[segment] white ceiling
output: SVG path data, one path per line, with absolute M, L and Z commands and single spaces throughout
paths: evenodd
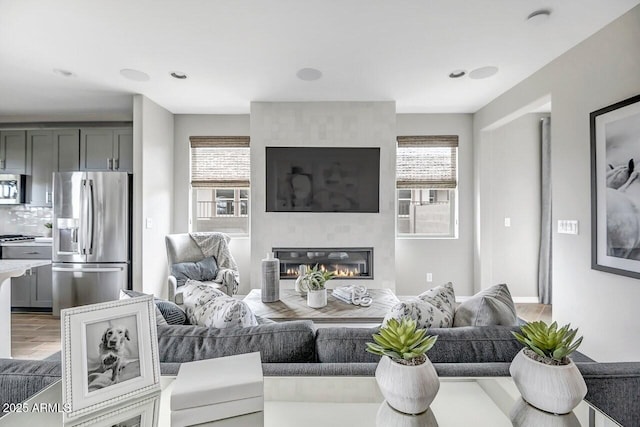
M 398 113 L 429 112 L 473 112 L 636 5 L 639 0 L 215 0 L 0 0 L 0 117 L 9 118 L 27 115 L 56 116 L 78 113 L 132 112 L 131 94 L 141 93 L 174 113 L 248 113 L 250 101 L 396 100 Z M 447 74 L 456 69 L 471 70 L 488 65 L 500 67 L 497 75 L 484 80 L 450 79 Z M 146 72 L 151 78 L 146 83 L 126 80 L 118 71 L 126 67 Z M 323 78 L 312 82 L 299 80 L 295 73 L 306 66 L 322 70 Z M 553 11 L 549 20 L 538 25 L 525 21 L 530 12 L 545 7 Z M 53 73 L 53 68 L 71 70 L 76 76 L 66 78 Z M 179 80 L 169 77 L 169 71 L 184 71 L 189 79 Z

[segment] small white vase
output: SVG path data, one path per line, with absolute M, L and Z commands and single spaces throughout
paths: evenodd
M 523 349 L 516 355 L 511 364 L 509 371 L 523 399 L 531 405 L 541 410 L 555 414 L 566 414 L 572 411 L 583 399 L 587 392 L 587 387 L 581 373 L 572 361 L 566 365 L 547 365 L 534 360 L 526 355 Z
M 309 307 L 314 308 L 321 308 L 327 305 L 327 289 L 322 289 L 320 290 L 309 290 L 307 293 L 307 303 Z
M 427 357 L 424 364 L 413 366 L 408 366 L 397 363 L 387 356 L 382 356 L 375 373 L 376 380 L 383 396 L 391 407 L 406 414 L 419 414 L 427 410 L 438 392 L 440 384 L 436 370 Z
M 398 411 L 389 406 L 388 402 L 384 401 L 379 407 L 376 418 L 376 427 L 438 427 L 438 423 L 432 410 L 430 409 L 418 415 L 409 415 Z
M 52 237 L 52 229 L 50 228 L 45 227 L 44 233 L 43 237 Z

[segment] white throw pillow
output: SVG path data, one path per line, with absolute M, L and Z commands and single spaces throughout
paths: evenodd
M 452 327 L 454 318 L 455 308 L 455 296 L 452 283 L 449 282 L 444 285 L 433 288 L 423 293 L 418 296 L 396 304 L 391 309 L 384 318 L 383 326 L 392 318 L 399 319 L 403 317 L 409 317 L 416 321 L 418 328 L 445 328 Z
M 254 326 L 258 325 L 258 321 L 245 302 L 234 298 L 213 287 L 194 280 L 187 280 L 185 284 L 182 288 L 183 300 L 183 305 L 190 322 L 193 325 L 217 328 L 242 327 Z

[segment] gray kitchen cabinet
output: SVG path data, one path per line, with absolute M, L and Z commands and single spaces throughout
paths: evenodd
M 81 129 L 80 144 L 80 170 L 93 171 L 105 171 L 114 170 L 128 172 L 133 172 L 133 136 L 131 128 L 86 128 Z
M 26 174 L 26 131 L 2 131 L 0 134 L 0 173 L 13 174 Z
M 12 293 L 11 302 L 13 308 L 52 308 L 52 274 L 51 265 L 46 265 L 27 270 L 23 276 L 11 278 Z M 51 259 L 52 248 L 48 245 L 24 245 L 20 246 L 2 246 L 2 259 Z
M 80 170 L 80 133 L 79 129 L 65 129 L 61 130 L 53 130 L 54 153 L 56 154 L 57 167 L 57 171 L 64 172 L 76 171 Z
M 40 130 L 27 132 L 27 166 L 28 182 L 27 203 L 36 206 L 44 206 L 51 207 L 53 198 L 53 172 L 60 171 L 73 171 L 79 169 L 79 129 L 63 129 L 61 130 Z

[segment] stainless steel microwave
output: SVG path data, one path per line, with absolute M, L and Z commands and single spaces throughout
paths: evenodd
M 25 202 L 26 177 L 25 175 L 7 174 L 0 174 L 0 205 L 6 205 L 21 204 Z

